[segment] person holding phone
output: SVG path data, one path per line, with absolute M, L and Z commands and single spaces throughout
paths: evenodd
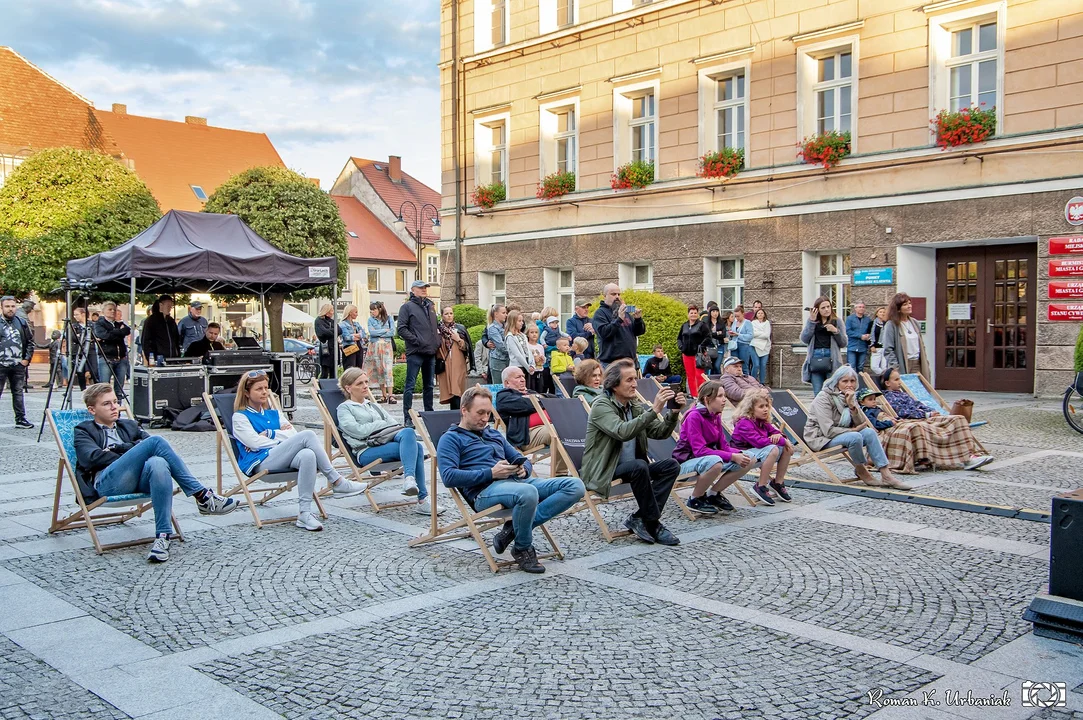
M 604 299 L 594 315 L 592 325 L 600 340 L 600 347 L 596 358 L 605 366 L 621 359 L 635 360 L 637 356 L 637 337 L 643 335 L 646 330 L 641 311 L 634 306 L 626 306 L 621 297 L 621 288 L 615 283 L 609 283 L 603 290 Z
M 512 515 L 493 539 L 493 550 L 500 555 L 511 545 L 513 558 L 524 572 L 543 573 L 545 569 L 538 560 L 532 540 L 534 528 L 561 514 L 581 500 L 585 492 L 583 483 L 576 477 L 533 478 L 532 465 L 503 435 L 488 425 L 493 410 L 492 395 L 484 386 L 472 386 L 463 393 L 460 409 L 462 419 L 441 436 L 437 450 L 437 459 L 441 478 L 446 487 L 457 489 L 472 508 L 479 511 L 498 505 L 511 509 Z
M 813 304 L 800 337 L 801 342 L 807 343 L 806 359 L 802 367 L 802 381 L 812 383 L 814 395 L 818 395 L 827 378 L 844 364 L 842 354 L 846 349 L 848 342 L 846 334 L 833 310 L 831 300 L 821 295 Z

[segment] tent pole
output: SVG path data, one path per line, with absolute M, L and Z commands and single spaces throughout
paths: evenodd
M 331 342 L 330 355 L 332 353 L 334 377 L 338 377 L 339 360 L 338 355 L 338 323 L 337 304 L 339 296 L 339 291 L 337 281 L 333 286 L 332 306 L 333 310 L 333 328 L 335 336 Z
M 267 316 L 265 306 L 265 294 L 261 289 L 260 298 L 261 324 L 261 334 L 260 343 L 264 342 L 266 338 L 266 328 Z M 270 348 L 269 343 L 267 348 Z
M 136 350 L 135 341 L 135 334 L 134 323 L 136 295 L 136 277 L 130 278 L 130 294 L 129 317 L 129 322 L 132 329 L 130 337 L 128 356 L 129 364 L 129 388 L 134 388 L 134 372 L 135 360 L 133 354 Z

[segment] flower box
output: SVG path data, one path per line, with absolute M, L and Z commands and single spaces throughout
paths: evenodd
M 638 160 L 620 166 L 611 178 L 611 186 L 614 190 L 633 189 L 640 189 L 654 182 L 654 162 Z
M 476 206 L 486 209 L 491 209 L 496 203 L 506 199 L 506 189 L 504 183 L 500 182 L 496 182 L 488 185 L 477 186 L 471 194 L 471 202 Z
M 726 147 L 716 152 L 709 152 L 699 158 L 699 168 L 697 175 L 702 178 L 721 178 L 735 176 L 744 166 L 744 150 Z
M 538 185 L 536 193 L 537 198 L 547 200 L 559 197 L 575 190 L 576 184 L 576 177 L 575 173 L 566 171 L 559 171 L 546 176 Z
M 812 137 L 805 138 L 799 146 L 798 156 L 804 162 L 810 164 L 822 164 L 826 170 L 836 165 L 839 161 L 851 153 L 851 132 L 828 131 Z
M 936 144 L 942 149 L 983 142 L 996 132 L 996 107 L 988 109 L 979 106 L 964 108 L 954 111 L 941 110 L 931 122 L 936 134 Z

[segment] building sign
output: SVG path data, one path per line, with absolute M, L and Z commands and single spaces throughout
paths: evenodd
M 1083 299 L 1083 280 L 1074 280 L 1072 281 L 1050 281 L 1048 289 L 1049 299 Z
M 950 303 L 948 306 L 948 314 L 947 318 L 949 321 L 958 320 L 971 320 L 972 316 L 972 307 L 970 303 Z
M 330 279 L 330 270 L 329 266 L 310 266 L 308 269 L 308 274 L 309 278 L 324 279 Z
M 1048 261 L 1049 263 L 1049 275 L 1052 277 L 1083 277 L 1083 259 L 1052 259 Z
M 894 285 L 893 272 L 893 268 L 886 267 L 884 268 L 858 268 L 853 270 L 852 284 L 856 286 L 883 285 Z
M 1083 197 L 1076 196 L 1070 199 L 1066 205 L 1065 210 L 1065 217 L 1068 223 L 1074 226 L 1083 225 Z
M 1048 241 L 1049 255 L 1064 255 L 1083 254 L 1083 236 L 1071 236 L 1067 237 L 1051 237 Z
M 1048 307 L 1048 321 L 1060 321 L 1083 322 L 1083 304 L 1050 304 Z

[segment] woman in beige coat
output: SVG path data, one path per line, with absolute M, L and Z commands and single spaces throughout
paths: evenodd
M 440 392 L 439 403 L 450 405 L 450 409 L 459 409 L 461 396 L 465 390 L 468 365 L 473 359 L 470 349 L 469 336 L 465 327 L 461 324 L 455 323 L 453 307 L 447 305 L 442 312 L 442 321 L 438 327 L 441 344 L 437 351 L 438 366 L 442 363 L 442 372 L 436 374 Z

